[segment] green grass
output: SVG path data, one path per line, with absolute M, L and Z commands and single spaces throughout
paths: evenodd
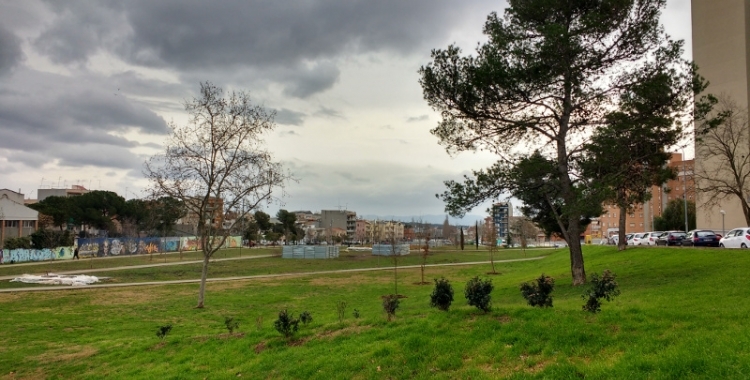
M 56 292 L 0 294 L 0 375 L 9 378 L 238 378 L 355 378 L 405 378 L 428 379 L 471 378 L 556 378 L 631 379 L 750 378 L 750 330 L 746 326 L 750 312 L 747 273 L 750 268 L 750 256 L 739 250 L 640 248 L 619 252 L 610 247 L 585 247 L 586 270 L 589 274 L 609 269 L 616 273 L 623 293 L 595 316 L 582 311 L 581 287 L 571 287 L 568 251 L 558 250 L 539 261 L 498 264 L 501 275 L 493 276 L 493 310 L 486 315 L 466 305 L 462 287 L 471 276 L 486 276 L 489 265 L 427 268 L 427 278 L 444 276 L 453 282 L 456 296 L 449 313 L 428 308 L 431 286 L 419 286 L 419 269 L 399 271 L 399 293 L 406 295 L 394 321 L 386 322 L 379 296 L 393 292 L 392 271 L 308 276 L 208 284 L 206 309 L 195 309 L 197 284 Z M 553 309 L 534 309 L 526 305 L 517 287 L 522 282 L 532 280 L 543 273 L 557 278 Z M 302 326 L 295 342 L 288 342 L 271 327 L 279 310 L 286 308 L 297 315 L 306 309 L 315 318 L 310 325 Z M 346 259 L 312 264 L 275 258 L 229 262 L 255 264 L 268 261 L 265 271 L 305 269 L 308 264 L 339 267 L 366 260 Z M 225 315 L 240 319 L 240 334 L 228 335 L 223 324 Z M 171 322 L 175 327 L 162 344 L 155 335 L 158 326 Z M 338 301 L 348 302 L 346 320 L 339 324 L 335 306 Z M 459 260 L 462 254 L 444 252 L 445 260 Z M 362 318 L 353 319 L 352 309 L 359 308 Z

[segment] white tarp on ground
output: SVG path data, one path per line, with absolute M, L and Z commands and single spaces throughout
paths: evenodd
M 19 277 L 14 278 L 9 282 L 18 282 L 49 285 L 61 285 L 82 286 L 92 284 L 98 282 L 99 278 L 95 276 L 81 275 L 60 275 L 52 273 L 49 273 L 45 275 L 33 275 L 25 274 Z
M 372 251 L 372 248 L 370 247 L 351 247 L 347 248 L 347 251 Z

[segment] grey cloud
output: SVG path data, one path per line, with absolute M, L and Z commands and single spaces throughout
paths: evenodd
M 347 172 L 335 172 L 337 175 L 345 179 L 350 182 L 355 183 L 369 183 L 370 181 L 368 178 L 356 176 L 354 174 Z
M 288 130 L 290 131 L 284 131 L 279 134 L 282 136 L 300 136 L 299 134 L 292 130 Z
M 305 113 L 293 111 L 285 108 L 280 108 L 282 109 L 276 110 L 276 114 L 275 121 L 280 124 L 285 125 L 290 125 L 299 126 L 303 124 L 304 118 L 306 115 Z
M 406 122 L 410 123 L 412 122 L 416 122 L 429 120 L 429 116 L 425 114 L 426 115 L 422 115 L 415 117 L 408 117 L 406 120 Z
M 177 69 L 183 73 L 227 72 L 249 68 L 286 71 L 288 75 L 271 78 L 284 86 L 286 95 L 304 98 L 332 87 L 340 77 L 336 62 L 352 53 L 387 52 L 400 55 L 423 54 L 447 39 L 455 29 L 461 27 L 459 13 L 471 12 L 471 6 L 457 7 L 449 0 L 380 1 L 358 0 L 320 0 L 297 2 L 231 0 L 219 2 L 172 0 L 159 1 L 139 0 L 124 3 L 112 0 L 49 2 L 48 7 L 55 16 L 33 43 L 36 48 L 55 62 L 80 64 L 99 51 L 110 52 L 128 62 L 142 66 Z M 486 0 L 470 0 L 471 4 Z
M 284 90 L 284 94 L 300 98 L 305 98 L 313 94 L 321 92 L 331 88 L 338 80 L 341 71 L 333 64 L 329 62 L 314 65 L 314 67 L 297 70 L 293 75 L 286 79 L 287 85 Z
M 333 118 L 338 118 L 345 119 L 345 117 L 339 113 L 339 112 L 334 109 L 323 106 L 321 106 L 315 113 L 315 115 Z
M 16 66 L 24 57 L 24 55 L 21 49 L 21 41 L 16 35 L 4 27 L 0 26 L 0 76 L 8 72 Z
M 118 148 L 114 148 L 110 146 L 91 144 L 81 146 L 75 150 L 68 150 L 61 152 L 57 152 L 60 165 L 72 167 L 81 167 L 90 166 L 126 170 L 130 170 L 141 167 L 143 163 L 143 159 L 135 155 L 126 149 Z

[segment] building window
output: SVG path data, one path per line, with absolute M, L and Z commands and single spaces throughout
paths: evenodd
M 6 220 L 5 223 L 5 227 L 16 227 L 16 229 L 19 225 L 18 220 Z
M 643 227 L 643 223 L 640 223 L 640 227 Z
M 635 223 L 630 223 L 630 227 L 635 227 Z
M 23 227 L 26 228 L 33 228 L 35 225 L 35 221 L 31 220 L 27 220 L 23 221 Z

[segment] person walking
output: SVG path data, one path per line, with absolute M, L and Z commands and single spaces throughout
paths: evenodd
M 78 247 L 75 247 L 74 251 L 74 255 L 73 258 L 76 259 L 80 259 L 79 255 L 79 251 Z

